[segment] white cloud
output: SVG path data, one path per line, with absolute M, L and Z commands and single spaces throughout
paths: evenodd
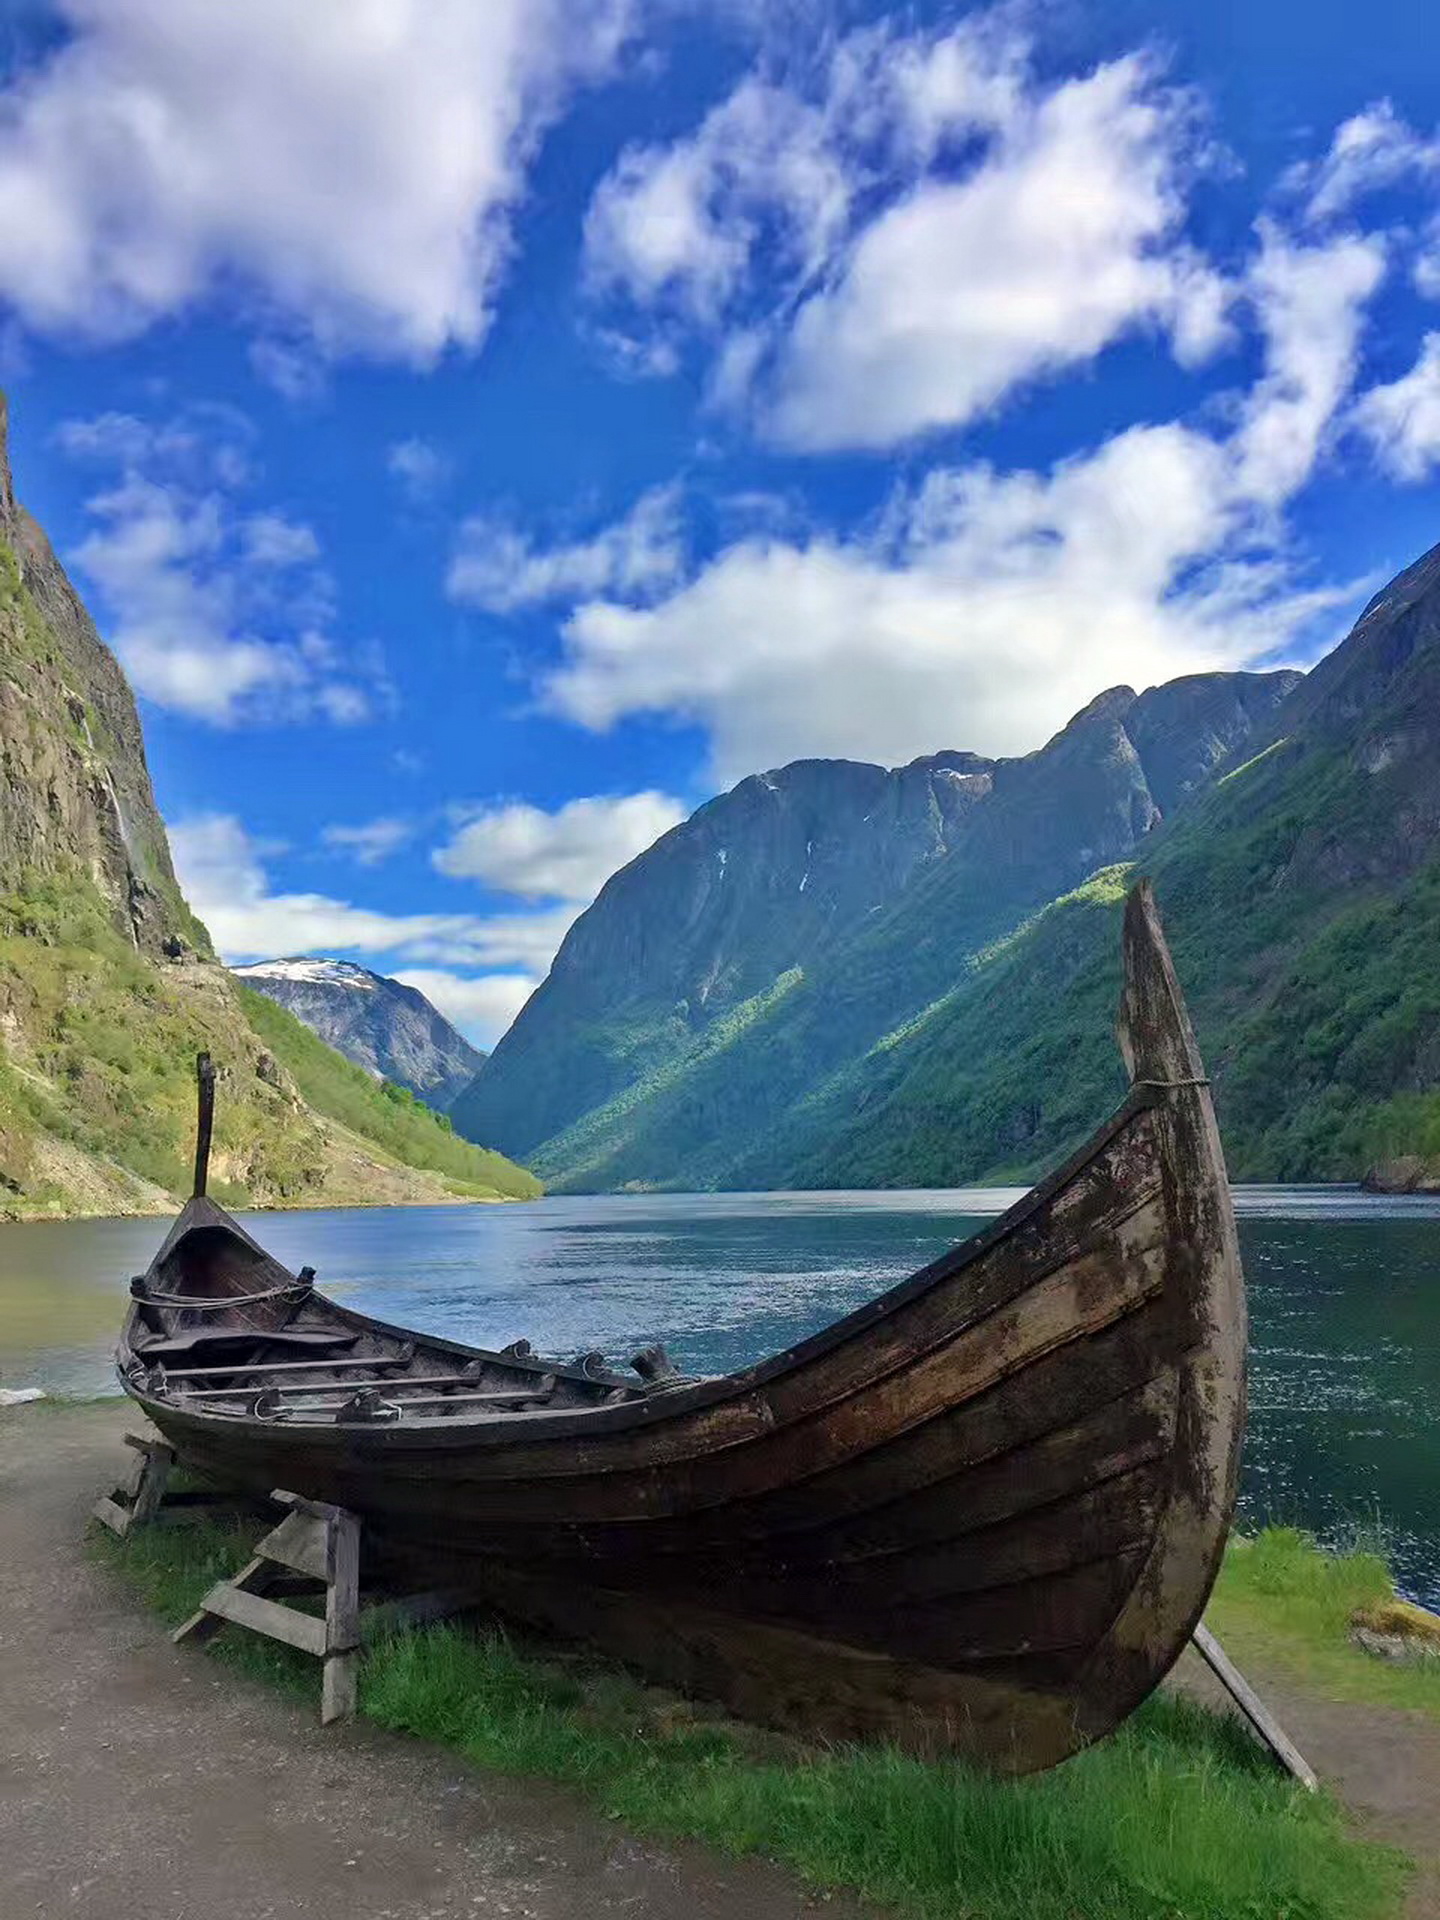
M 461 976 L 445 970 L 417 968 L 398 971 L 393 977 L 416 988 L 475 1045 L 487 1050 L 493 1047 L 518 1014 L 535 987 L 537 981 L 525 974 L 495 974 L 476 977 Z
M 417 828 L 414 822 L 402 818 L 383 817 L 357 825 L 334 824 L 322 828 L 321 840 L 325 845 L 350 855 L 361 866 L 377 866 L 414 838 Z
M 584 540 L 541 546 L 505 519 L 481 513 L 462 523 L 447 578 L 447 590 L 452 600 L 498 612 L 511 612 L 526 606 L 609 591 L 642 598 L 672 585 L 684 568 L 679 487 L 662 485 L 642 495 L 628 515 Z
M 564 627 L 565 657 L 542 687 L 552 710 L 597 731 L 633 714 L 657 714 L 707 729 L 719 781 L 804 755 L 831 754 L 895 761 L 956 744 L 996 754 L 1029 750 L 1107 684 L 1149 685 L 1186 672 L 1248 665 L 1302 641 L 1311 620 L 1347 592 L 1302 592 L 1292 581 L 1283 511 L 1325 454 L 1337 414 L 1353 384 L 1365 310 L 1385 271 L 1382 243 L 1344 234 L 1305 246 L 1264 222 L 1255 259 L 1234 285 L 1233 305 L 1252 320 L 1264 352 L 1253 386 L 1213 412 L 1220 425 L 1139 424 L 1044 471 L 1000 471 L 981 463 L 933 470 L 913 491 L 900 490 L 877 524 L 848 535 L 756 533 L 733 540 L 658 603 L 636 606 L 615 593 L 579 600 Z
M 326 363 L 314 344 L 297 344 L 269 338 L 261 338 L 251 342 L 248 348 L 248 358 L 257 377 L 293 403 L 312 403 L 321 399 L 329 389 Z
M 932 473 L 895 540 L 747 540 L 730 547 L 684 589 L 651 610 L 598 602 L 579 607 L 567 627 L 569 659 L 548 684 L 556 708 L 586 726 L 602 730 L 627 713 L 660 711 L 707 727 L 721 782 L 804 755 L 835 755 L 896 762 L 952 744 L 991 752 L 1026 751 L 1108 683 L 1138 678 L 1146 683 L 1199 667 L 1234 664 L 1281 635 L 1229 603 L 1220 618 L 1202 585 L 1174 598 L 1178 575 L 1222 543 L 1226 524 L 1223 457 L 1207 439 L 1178 428 L 1141 428 L 1047 475 L 970 470 Z
M 774 438 L 802 449 L 890 445 L 931 428 L 960 425 L 993 407 L 1018 386 L 1090 360 L 1112 341 L 1143 327 L 1169 333 L 1178 357 L 1192 362 L 1224 337 L 1225 287 L 1179 236 L 1197 143 L 1193 100 L 1161 86 L 1150 62 L 1135 56 L 1054 85 L 1032 75 L 1025 46 L 997 14 L 976 15 L 943 36 L 870 29 L 842 38 L 812 94 L 751 75 L 685 139 L 628 150 L 596 192 L 586 222 L 587 283 L 596 298 L 630 302 L 671 334 L 680 322 L 721 337 L 710 392 L 720 405 L 751 397 Z M 772 293 L 760 302 L 753 286 L 761 265 Z
M 252 478 L 251 444 L 255 434 L 248 417 L 237 409 L 221 403 L 193 403 L 165 421 L 146 420 L 114 410 L 86 418 L 67 418 L 55 430 L 54 439 L 68 457 L 83 462 L 131 469 L 163 467 L 169 475 L 195 488 L 214 486 L 238 490 Z
M 418 435 L 391 444 L 387 454 L 387 469 L 412 504 L 421 505 L 432 499 L 442 489 L 450 474 L 451 462 L 441 449 Z
M 474 988 L 474 1007 L 489 1006 L 497 1019 L 505 1007 L 519 1003 L 544 974 L 578 909 L 569 905 L 536 912 L 490 915 L 430 913 L 388 914 L 323 895 L 272 891 L 264 862 L 276 849 L 255 841 L 235 816 L 211 814 L 170 824 L 169 838 L 179 880 L 193 908 L 208 927 L 220 954 L 230 963 L 309 954 L 330 956 L 358 953 L 464 981 Z M 474 970 L 466 976 L 452 973 L 457 967 Z
M 769 83 L 751 77 L 707 116 L 693 136 L 670 145 L 629 147 L 599 187 L 585 220 L 585 258 L 588 287 L 597 295 L 621 293 L 642 304 L 670 303 L 702 321 L 714 321 L 743 281 L 764 237 L 779 250 L 781 266 L 803 273 L 815 270 L 844 228 L 853 187 L 822 110 Z
M 435 867 L 453 877 L 482 880 L 498 891 L 550 903 L 542 907 L 494 913 L 386 913 L 323 894 L 274 890 L 265 861 L 284 849 L 255 840 L 234 815 L 204 814 L 170 824 L 170 844 L 180 885 L 226 961 L 233 964 L 294 955 L 364 955 L 424 992 L 479 1045 L 492 1045 L 547 971 L 570 926 L 610 873 L 685 815 L 680 804 L 656 793 L 612 799 L 581 799 L 551 815 L 519 804 L 472 817 L 434 858 Z M 325 843 L 354 851 L 361 864 L 370 865 L 412 831 L 404 822 L 379 820 L 354 827 L 328 827 L 321 834 Z
M 1434 214 L 1433 192 L 1440 179 L 1440 129 L 1426 137 L 1400 117 L 1389 99 L 1381 99 L 1340 124 L 1325 155 L 1319 161 L 1299 163 L 1288 172 L 1281 186 L 1301 202 L 1303 217 L 1312 224 L 1324 227 L 1349 216 L 1360 202 L 1379 193 L 1423 189 L 1431 211 L 1417 236 L 1400 226 L 1391 231 L 1392 245 L 1413 247 L 1411 270 L 1416 289 L 1423 297 L 1440 300 L 1440 217 Z
M 1260 503 L 1281 504 L 1308 479 L 1337 407 L 1354 380 L 1365 305 L 1381 281 L 1386 257 L 1380 240 L 1346 236 L 1319 246 L 1295 246 L 1271 223 L 1261 222 L 1262 250 L 1248 277 L 1248 290 L 1267 340 L 1266 372 L 1248 399 L 1237 446 L 1240 490 Z
M 1213 345 L 1219 301 L 1212 279 L 1175 241 L 1184 208 L 1177 177 L 1188 114 L 1157 95 L 1144 62 L 1131 58 L 1062 85 L 1017 116 L 985 160 L 962 180 L 930 180 L 881 214 L 860 233 L 836 283 L 813 294 L 801 307 L 779 352 L 769 426 L 781 441 L 804 449 L 890 445 L 929 428 L 962 425 L 992 408 L 1019 385 L 1093 359 L 1108 343 L 1142 326 L 1175 329 L 1183 316 L 1187 355 Z
M 561 943 L 586 902 L 566 901 L 538 910 L 488 915 L 478 922 L 478 930 L 463 940 L 417 943 L 413 950 L 415 959 L 492 967 L 524 969 L 536 978 L 544 977 Z
M 56 0 L 63 31 L 0 94 L 0 293 L 33 329 L 114 339 L 229 288 L 319 347 L 429 360 L 450 344 L 473 349 L 482 339 L 510 250 L 509 219 L 540 137 L 574 87 L 610 69 L 626 26 L 626 0 L 304 0 L 199 0 L 179 13 L 165 0 Z M 296 348 L 279 344 L 256 367 L 284 386 Z
M 253 565 L 284 569 L 319 560 L 320 548 L 313 529 L 274 512 L 251 515 L 241 525 L 245 556 Z
M 686 816 L 687 809 L 670 795 L 649 791 L 623 796 L 579 798 L 550 813 L 531 805 L 515 803 L 482 811 L 469 818 L 434 856 L 435 867 L 450 876 L 477 879 L 497 889 L 526 898 L 588 903 L 608 878 Z
M 1378 462 L 1396 478 L 1407 483 L 1423 480 L 1440 464 L 1440 332 L 1427 332 L 1414 367 L 1396 381 L 1372 388 L 1357 401 L 1353 422 L 1372 443 Z
M 1316 163 L 1302 163 L 1291 170 L 1284 185 L 1305 197 L 1305 214 L 1310 221 L 1325 222 L 1348 212 L 1359 199 L 1409 179 L 1432 179 L 1440 174 L 1440 135 L 1425 139 L 1399 117 L 1389 99 L 1380 99 L 1340 125 L 1326 154 Z
M 319 547 L 312 529 L 275 512 L 242 513 L 234 497 L 249 477 L 247 422 L 225 409 L 200 407 L 160 425 L 117 413 L 63 423 L 56 437 L 70 457 L 119 470 L 86 504 L 92 527 L 72 557 L 97 588 L 108 611 L 107 636 L 139 693 L 167 709 L 219 726 L 324 718 L 341 725 L 363 721 L 388 690 L 375 659 L 345 660 L 330 630 L 334 617 L 330 582 L 318 563 Z
M 1424 243 L 1413 264 L 1413 278 L 1416 289 L 1425 299 L 1440 300 L 1440 217 L 1429 223 Z
M 653 331 L 646 337 L 635 337 L 621 329 L 595 325 L 582 328 L 583 335 L 596 350 L 607 373 L 614 379 L 630 382 L 668 378 L 677 372 L 682 364 L 678 344 Z

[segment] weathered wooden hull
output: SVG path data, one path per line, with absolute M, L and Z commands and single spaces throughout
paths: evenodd
M 185 1459 L 214 1478 L 264 1492 L 277 1485 L 353 1507 L 390 1554 L 463 1574 L 506 1613 L 597 1642 L 643 1671 L 749 1716 L 815 1735 L 894 1739 L 911 1748 L 960 1750 L 1017 1773 L 1052 1764 L 1117 1724 L 1158 1682 L 1182 1649 L 1206 1601 L 1231 1519 L 1244 1406 L 1245 1311 L 1234 1227 L 1210 1099 L 1147 889 L 1128 906 L 1122 1038 L 1135 1080 L 1127 1103 L 1078 1155 L 988 1230 L 812 1340 L 737 1375 L 621 1400 L 468 1419 L 459 1411 L 380 1426 L 325 1417 L 260 1420 L 148 1391 L 132 1364 L 126 1384 Z M 374 1348 L 400 1334 L 314 1298 L 288 1324 L 352 1328 Z M 431 1341 L 429 1365 L 468 1350 Z

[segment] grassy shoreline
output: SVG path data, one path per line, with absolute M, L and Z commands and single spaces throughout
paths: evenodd
M 1232 1539 L 1206 1618 L 1243 1670 L 1247 1659 L 1262 1658 L 1267 1666 L 1304 1689 L 1331 1699 L 1418 1710 L 1440 1719 L 1440 1659 L 1392 1664 L 1357 1650 L 1348 1639 L 1351 1614 L 1394 1597 L 1393 1585 L 1382 1556 L 1365 1548 L 1343 1553 L 1320 1552 L 1303 1530 L 1274 1527 L 1254 1537 Z
M 621 1671 L 451 1624 L 392 1638 L 370 1651 L 361 1674 L 361 1712 L 380 1725 L 437 1743 L 492 1771 L 561 1782 L 609 1816 L 649 1836 L 698 1839 L 725 1853 L 759 1853 L 788 1866 L 817 1889 L 848 1888 L 912 1920 L 1373 1920 L 1398 1912 L 1407 1863 L 1397 1853 L 1351 1837 L 1341 1808 L 1326 1794 L 1309 1796 L 1275 1772 L 1236 1723 L 1183 1699 L 1157 1695 L 1115 1736 L 1049 1774 L 1021 1782 L 998 1782 L 956 1762 L 919 1762 L 889 1749 L 811 1748 L 725 1719 L 642 1686 Z M 1234 1624 L 1289 1612 L 1294 1593 L 1311 1594 L 1294 1638 L 1310 1646 L 1339 1593 L 1375 1587 L 1377 1560 L 1347 1555 L 1336 1577 L 1311 1564 L 1331 1562 L 1295 1535 L 1269 1536 L 1234 1550 L 1216 1602 Z M 208 1585 L 243 1562 L 252 1533 L 206 1525 L 96 1542 L 145 1601 L 171 1623 L 185 1617 Z M 214 1654 L 244 1672 L 309 1699 L 318 1691 L 317 1663 L 249 1635 L 227 1632 Z
M 434 1195 L 343 1200 L 302 1198 L 236 1202 L 232 1210 L 236 1215 L 288 1213 L 306 1211 L 344 1211 L 377 1208 L 421 1208 L 505 1205 L 542 1196 L 505 1195 L 485 1190 L 467 1194 L 452 1190 Z M 146 1219 L 171 1220 L 184 1206 L 184 1197 L 167 1195 L 163 1204 L 136 1207 L 123 1212 L 90 1213 L 85 1211 L 59 1212 L 52 1210 L 27 1211 L 22 1208 L 0 1207 L 0 1225 L 45 1225 L 64 1226 L 78 1221 L 99 1222 Z

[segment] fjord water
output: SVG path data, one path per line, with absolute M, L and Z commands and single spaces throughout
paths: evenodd
M 995 1188 L 956 1191 L 570 1197 L 499 1206 L 244 1215 L 250 1230 L 291 1267 L 314 1264 L 324 1287 L 362 1312 L 491 1347 L 525 1335 L 539 1351 L 569 1357 L 597 1347 L 622 1366 L 638 1346 L 660 1337 L 686 1372 L 727 1372 L 796 1342 L 910 1272 L 985 1223 L 1018 1196 Z M 1242 1491 L 1245 1521 L 1295 1521 L 1337 1542 L 1379 1530 L 1404 1591 L 1440 1605 L 1440 1199 L 1369 1197 L 1344 1188 L 1250 1188 L 1236 1191 L 1251 1309 L 1251 1408 Z M 114 1389 L 109 1359 L 129 1276 L 148 1263 L 164 1224 L 148 1219 L 0 1226 L 0 1383 L 81 1395 Z

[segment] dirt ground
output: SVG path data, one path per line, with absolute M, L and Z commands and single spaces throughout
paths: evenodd
M 362 1724 L 322 1731 L 306 1710 L 193 1653 L 172 1648 L 162 1628 L 81 1544 L 91 1502 L 123 1465 L 122 1433 L 134 1417 L 119 1403 L 64 1411 L 19 1406 L 0 1416 L 0 1920 L 290 1920 L 489 1920 L 793 1920 L 822 1911 L 838 1920 L 876 1920 L 875 1910 L 843 1897 L 811 1894 L 778 1868 L 730 1861 L 687 1844 L 660 1846 L 632 1838 L 558 1789 L 486 1775 L 437 1750 Z M 1406 1920 L 1440 1920 L 1440 1722 L 1416 1712 L 1308 1698 L 1251 1666 L 1247 1673 L 1317 1771 L 1351 1808 L 1361 1831 L 1404 1848 L 1421 1864 Z M 1205 1697 L 1217 1690 L 1189 1654 L 1176 1677 Z
M 874 1914 L 854 1901 L 810 1894 L 786 1873 L 754 1861 L 732 1862 L 687 1844 L 661 1846 L 635 1839 L 555 1788 L 487 1776 L 430 1747 L 361 1724 L 322 1731 L 306 1710 L 170 1644 L 162 1628 L 81 1545 L 87 1509 L 123 1465 L 126 1410 L 118 1404 L 60 1412 L 27 1405 L 0 1414 L 0 1920 L 331 1920 L 797 1920 L 821 1910 L 842 1920 Z

